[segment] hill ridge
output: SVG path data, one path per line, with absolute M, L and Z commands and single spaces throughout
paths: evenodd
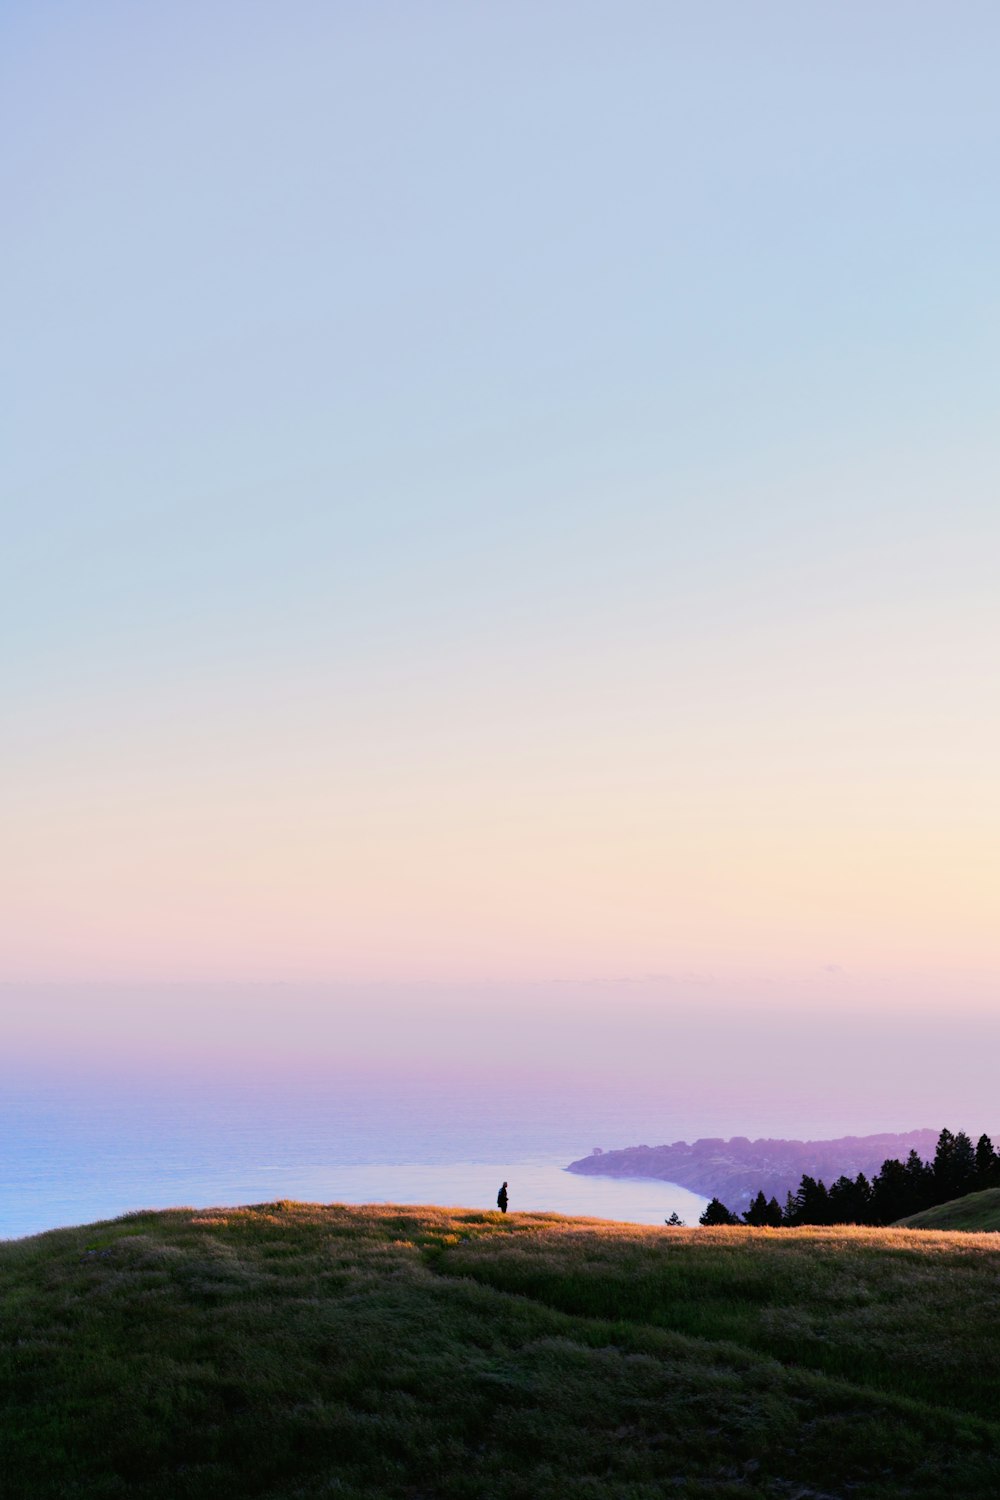
M 352 1207 L 279 1201 L 249 1207 L 147 1212 L 0 1245 L 0 1401 L 4 1409 L 4 1478 L 19 1500 L 63 1500 L 70 1494 L 137 1500 L 216 1500 L 231 1494 L 286 1500 L 336 1493 L 340 1500 L 469 1500 L 472 1496 L 612 1499 L 668 1493 L 684 1500 L 864 1494 L 867 1500 L 992 1500 L 1000 1490 L 1000 1433 L 993 1393 L 1000 1378 L 1000 1235 L 923 1234 L 904 1229 L 671 1229 L 542 1215 L 390 1205 Z
M 929 1208 L 898 1221 L 896 1227 L 925 1230 L 980 1232 L 1000 1232 L 1000 1188 L 987 1188 Z

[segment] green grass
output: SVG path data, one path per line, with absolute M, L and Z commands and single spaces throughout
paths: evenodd
M 442 1500 L 490 1496 L 503 1500 L 638 1500 L 762 1496 L 785 1500 L 993 1497 L 1000 1492 L 1000 1426 L 993 1407 L 1000 1378 L 1000 1236 L 881 1230 L 663 1230 L 547 1216 L 383 1207 L 356 1209 L 278 1203 L 239 1210 L 151 1213 L 0 1245 L 0 1483 L 13 1500 L 268 1496 L 280 1500 Z
M 1000 1187 L 970 1194 L 924 1211 L 900 1221 L 900 1227 L 954 1231 L 1000 1231 Z

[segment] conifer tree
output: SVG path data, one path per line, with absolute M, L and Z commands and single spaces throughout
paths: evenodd
M 982 1190 L 1000 1184 L 1000 1162 L 995 1151 L 990 1137 L 984 1133 L 977 1142 L 975 1156 L 975 1180 L 977 1189 Z
M 824 1224 L 828 1222 L 830 1209 L 828 1192 L 822 1180 L 817 1180 L 804 1173 L 794 1200 L 794 1216 L 792 1222 L 796 1224 Z
M 699 1218 L 699 1224 L 706 1227 L 725 1225 L 738 1225 L 741 1221 L 717 1197 L 713 1197 Z
M 939 1135 L 932 1168 L 934 1183 L 934 1203 L 942 1203 L 956 1196 L 953 1190 L 955 1177 L 954 1166 L 955 1137 L 949 1129 L 943 1128 Z
M 764 1227 L 768 1222 L 768 1206 L 763 1190 L 759 1190 L 749 1207 L 742 1216 L 745 1223 L 753 1227 Z
M 872 1184 L 870 1206 L 872 1222 L 882 1225 L 892 1224 L 912 1211 L 911 1204 L 910 1182 L 906 1167 L 896 1158 L 884 1161 Z
M 842 1175 L 831 1184 L 828 1197 L 829 1209 L 829 1222 L 836 1224 L 857 1222 L 854 1186 L 853 1180 L 846 1175 Z
M 955 1135 L 952 1161 L 953 1165 L 953 1174 L 954 1196 L 961 1196 L 973 1190 L 975 1185 L 976 1171 L 976 1163 L 975 1150 L 969 1136 L 962 1130 Z
M 934 1181 L 932 1167 L 922 1160 L 916 1150 L 911 1148 L 905 1165 L 906 1177 L 907 1203 L 905 1214 L 912 1214 L 932 1205 L 933 1198 Z
M 829 1188 L 829 1223 L 869 1223 L 871 1206 L 872 1188 L 863 1172 L 859 1172 L 856 1178 L 852 1179 L 844 1174 Z

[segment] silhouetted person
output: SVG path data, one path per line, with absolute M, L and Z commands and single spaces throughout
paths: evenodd
M 507 1213 L 508 1201 L 507 1183 L 505 1180 L 499 1190 L 497 1197 L 497 1205 L 502 1213 Z

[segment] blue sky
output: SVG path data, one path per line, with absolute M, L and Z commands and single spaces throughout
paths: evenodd
M 997 871 L 997 437 L 1000 228 L 994 8 L 888 5 L 586 5 L 7 6 L 0 18 L 3 233 L 3 592 L 8 848 L 0 972 L 12 978 L 534 976 L 701 968 L 1000 972 L 990 901 Z

